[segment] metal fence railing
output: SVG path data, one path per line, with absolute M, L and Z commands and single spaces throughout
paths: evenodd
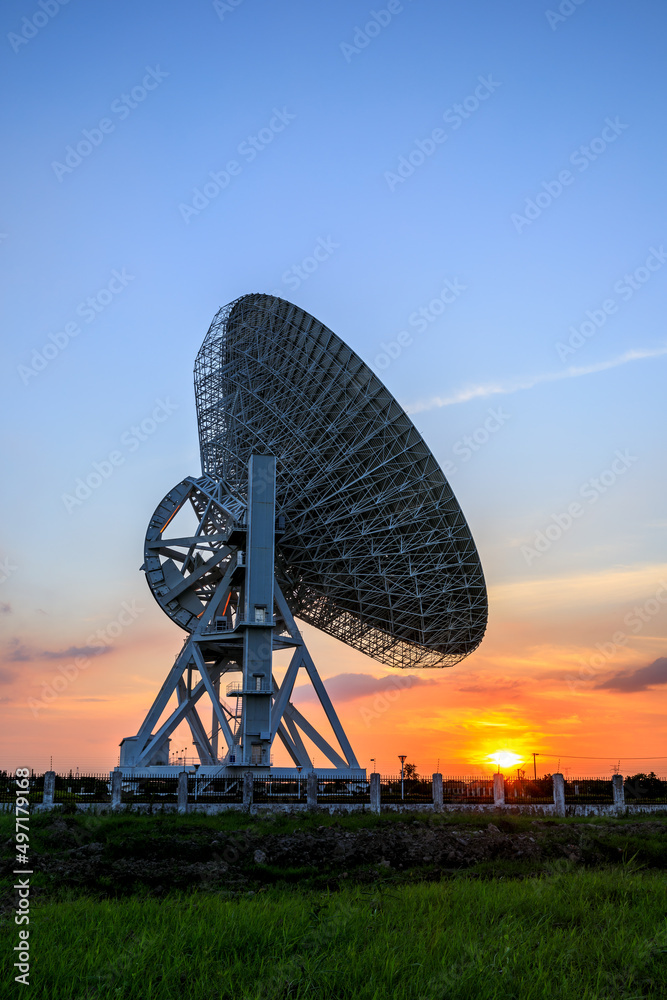
M 144 803 L 151 805 L 163 803 L 177 803 L 178 780 L 177 776 L 153 777 L 137 776 L 130 777 L 124 776 L 122 781 L 121 804 Z
M 55 775 L 54 803 L 72 803 L 76 804 L 85 802 L 106 803 L 111 801 L 111 780 L 109 772 L 92 774 L 88 773 L 70 773 L 66 775 Z
M 111 801 L 111 783 L 110 772 L 102 773 L 72 773 L 55 776 L 54 803 L 83 803 L 88 802 L 103 803 Z M 0 771 L 0 803 L 14 803 L 16 795 L 16 778 L 14 774 Z M 38 804 L 43 802 L 44 774 L 32 774 L 29 778 L 28 798 L 30 804 Z M 26 794 L 23 789 L 20 794 Z
M 625 804 L 660 804 L 667 803 L 667 780 L 659 778 L 653 774 L 647 775 L 644 774 L 626 778 L 624 782 Z
M 494 802 L 493 778 L 474 776 L 465 776 L 461 777 L 443 777 L 443 803 L 458 803 L 471 805 Z
M 433 792 L 432 781 L 418 777 L 404 778 L 397 776 L 382 776 L 380 780 L 380 802 L 395 803 L 433 803 Z
M 339 779 L 326 777 L 318 780 L 317 801 L 324 803 L 370 803 L 370 783 L 368 779 Z
M 112 773 L 70 773 L 55 775 L 53 802 L 57 805 L 93 803 L 112 804 Z M 178 775 L 173 771 L 167 775 L 122 775 L 120 805 L 142 804 L 157 805 L 178 803 Z M 227 803 L 241 805 L 244 801 L 244 773 L 212 776 L 191 771 L 187 776 L 188 802 L 203 804 Z M 252 800 L 258 804 L 308 804 L 308 772 L 298 774 L 268 774 L 254 776 Z M 371 776 L 346 778 L 319 774 L 317 778 L 317 802 L 323 804 L 371 804 Z M 380 804 L 429 804 L 433 802 L 433 784 L 430 778 L 381 775 L 380 780 Z M 487 776 L 442 777 L 443 803 L 451 805 L 494 804 L 494 778 Z M 569 805 L 610 805 L 614 802 L 611 778 L 568 778 L 564 782 L 565 803 Z M 667 805 L 667 779 L 651 773 L 625 777 L 623 785 L 625 804 L 630 807 L 638 805 Z M 506 805 L 553 804 L 553 777 L 535 779 L 505 777 L 504 795 Z M 0 771 L 0 804 L 15 804 L 18 780 L 12 772 Z M 20 789 L 21 796 L 27 795 L 30 804 L 43 803 L 44 776 L 33 772 L 28 779 L 28 789 Z
M 536 804 L 548 804 L 553 802 L 553 779 L 550 777 L 541 779 L 529 779 L 505 778 L 504 786 L 505 792 L 505 802 L 509 804 L 525 805 Z
M 222 776 L 209 777 L 203 774 L 191 774 L 188 778 L 188 801 L 202 804 L 215 803 L 243 803 L 243 776 L 234 777 Z
M 565 802 L 573 804 L 611 804 L 613 800 L 612 779 L 580 778 L 569 778 L 564 781 Z
M 16 777 L 13 773 L 5 771 L 0 771 L 0 803 L 15 803 L 17 790 L 16 781 Z M 28 778 L 29 784 L 28 790 L 20 789 L 20 794 L 25 796 L 27 791 L 27 796 L 30 804 L 42 802 L 44 779 L 43 775 L 32 775 Z
M 290 804 L 307 803 L 307 779 L 305 774 L 301 776 L 271 776 L 266 778 L 260 777 L 255 778 L 253 784 L 253 801 L 257 803 L 272 803 Z

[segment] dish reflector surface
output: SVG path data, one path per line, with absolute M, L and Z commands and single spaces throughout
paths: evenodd
M 293 615 L 387 665 L 404 668 L 453 666 L 481 643 L 487 620 L 487 596 L 482 568 L 470 530 L 442 470 L 405 412 L 369 367 L 334 333 L 304 310 L 275 296 L 250 293 L 218 311 L 195 361 L 195 385 L 203 472 L 220 479 L 234 496 L 245 498 L 248 461 L 252 453 L 271 453 L 277 456 L 277 511 L 285 526 L 277 541 L 277 573 Z

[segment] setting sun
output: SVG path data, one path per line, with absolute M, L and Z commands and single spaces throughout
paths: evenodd
M 512 768 L 523 762 L 523 758 L 511 751 L 497 751 L 488 755 L 487 759 L 492 760 L 499 768 Z

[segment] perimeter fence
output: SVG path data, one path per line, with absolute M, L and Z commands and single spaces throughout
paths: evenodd
M 652 772 L 648 774 L 640 774 L 624 778 L 624 795 L 626 804 L 634 804 L 657 805 L 667 803 L 667 779 L 660 779 Z
M 401 802 L 410 803 L 427 803 L 433 801 L 432 782 L 418 778 L 402 778 L 398 776 L 380 776 L 380 802 L 393 803 Z
M 494 783 L 492 777 L 467 776 L 451 778 L 443 776 L 443 803 L 456 803 L 472 805 L 494 802 Z
M 368 779 L 329 779 L 325 778 L 317 781 L 317 801 L 323 804 L 358 803 L 370 803 L 370 783 Z
M 55 774 L 53 799 L 54 803 L 78 803 L 91 802 L 98 803 L 111 802 L 111 781 L 110 772 L 102 773 L 70 773 L 62 775 Z M 14 802 L 16 794 L 16 775 L 2 771 L 0 775 L 0 803 Z M 45 775 L 30 774 L 29 779 L 28 798 L 30 804 L 38 804 L 43 802 Z
M 16 798 L 17 790 L 17 778 L 13 772 L 4 771 L 0 771 L 0 803 L 14 803 Z M 27 796 L 30 804 L 42 802 L 44 785 L 44 775 L 37 775 L 31 774 L 28 779 L 29 785 L 27 791 Z M 23 787 L 19 790 L 21 795 L 26 795 L 26 791 Z M 23 786 L 24 779 L 20 779 Z
M 257 803 L 295 804 L 307 802 L 307 778 L 304 773 L 303 777 L 279 776 L 271 776 L 267 778 L 257 777 L 253 778 L 253 801 Z
M 210 775 L 196 770 L 158 774 L 124 773 L 117 769 L 106 773 L 30 774 L 28 789 L 18 788 L 14 773 L 0 770 L 0 806 L 7 807 L 15 803 L 17 793 L 28 798 L 30 805 L 81 807 L 87 804 L 117 807 L 148 806 L 150 811 L 163 805 L 185 808 L 192 806 L 294 805 L 299 807 L 341 805 L 397 808 L 423 805 L 468 808 L 495 806 L 517 807 L 554 806 L 572 811 L 578 807 L 667 807 L 667 780 L 652 773 L 610 778 L 564 777 L 559 774 L 533 779 L 492 776 L 433 776 L 432 780 L 418 776 L 380 775 L 341 777 L 304 772 L 297 775 L 266 774 Z
M 565 802 L 575 804 L 613 804 L 613 787 L 611 779 L 567 778 L 564 783 Z
M 134 775 L 130 777 L 123 776 L 121 788 L 121 804 L 147 803 L 151 806 L 163 803 L 178 803 L 178 776 L 148 776 Z
M 505 778 L 504 786 L 505 790 L 505 803 L 515 805 L 547 804 L 553 802 L 553 778 L 549 776 L 544 778 L 530 780 L 514 778 Z
M 212 803 L 243 803 L 243 778 L 222 776 L 209 777 L 203 774 L 188 774 L 188 801 L 203 804 Z

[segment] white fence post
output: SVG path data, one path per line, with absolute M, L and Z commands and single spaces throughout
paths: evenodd
M 381 785 L 379 772 L 373 772 L 370 776 L 370 811 L 379 815 L 381 807 Z
M 112 772 L 111 783 L 111 806 L 113 811 L 117 811 L 121 808 L 122 800 L 122 780 L 123 776 L 121 770 L 117 768 Z
M 612 785 L 613 803 L 616 808 L 622 809 L 625 807 L 624 780 L 623 776 L 619 774 L 614 774 L 612 777 Z
M 314 770 L 307 773 L 307 809 L 314 809 L 317 807 L 318 777 Z
M 181 771 L 178 775 L 177 798 L 177 809 L 178 813 L 187 813 L 188 797 L 188 771 Z
M 565 799 L 564 778 L 562 773 L 555 773 L 553 776 L 553 796 L 555 808 L 555 815 L 561 817 L 565 817 Z
M 494 807 L 505 806 L 504 775 L 498 772 L 494 774 L 493 779 Z
M 441 773 L 433 773 L 432 778 L 432 787 L 433 807 L 435 812 L 441 812 L 443 808 L 443 777 Z
M 44 776 L 43 800 L 43 806 L 50 808 L 52 808 L 54 804 L 55 784 L 55 778 L 56 776 L 54 771 L 47 771 Z

